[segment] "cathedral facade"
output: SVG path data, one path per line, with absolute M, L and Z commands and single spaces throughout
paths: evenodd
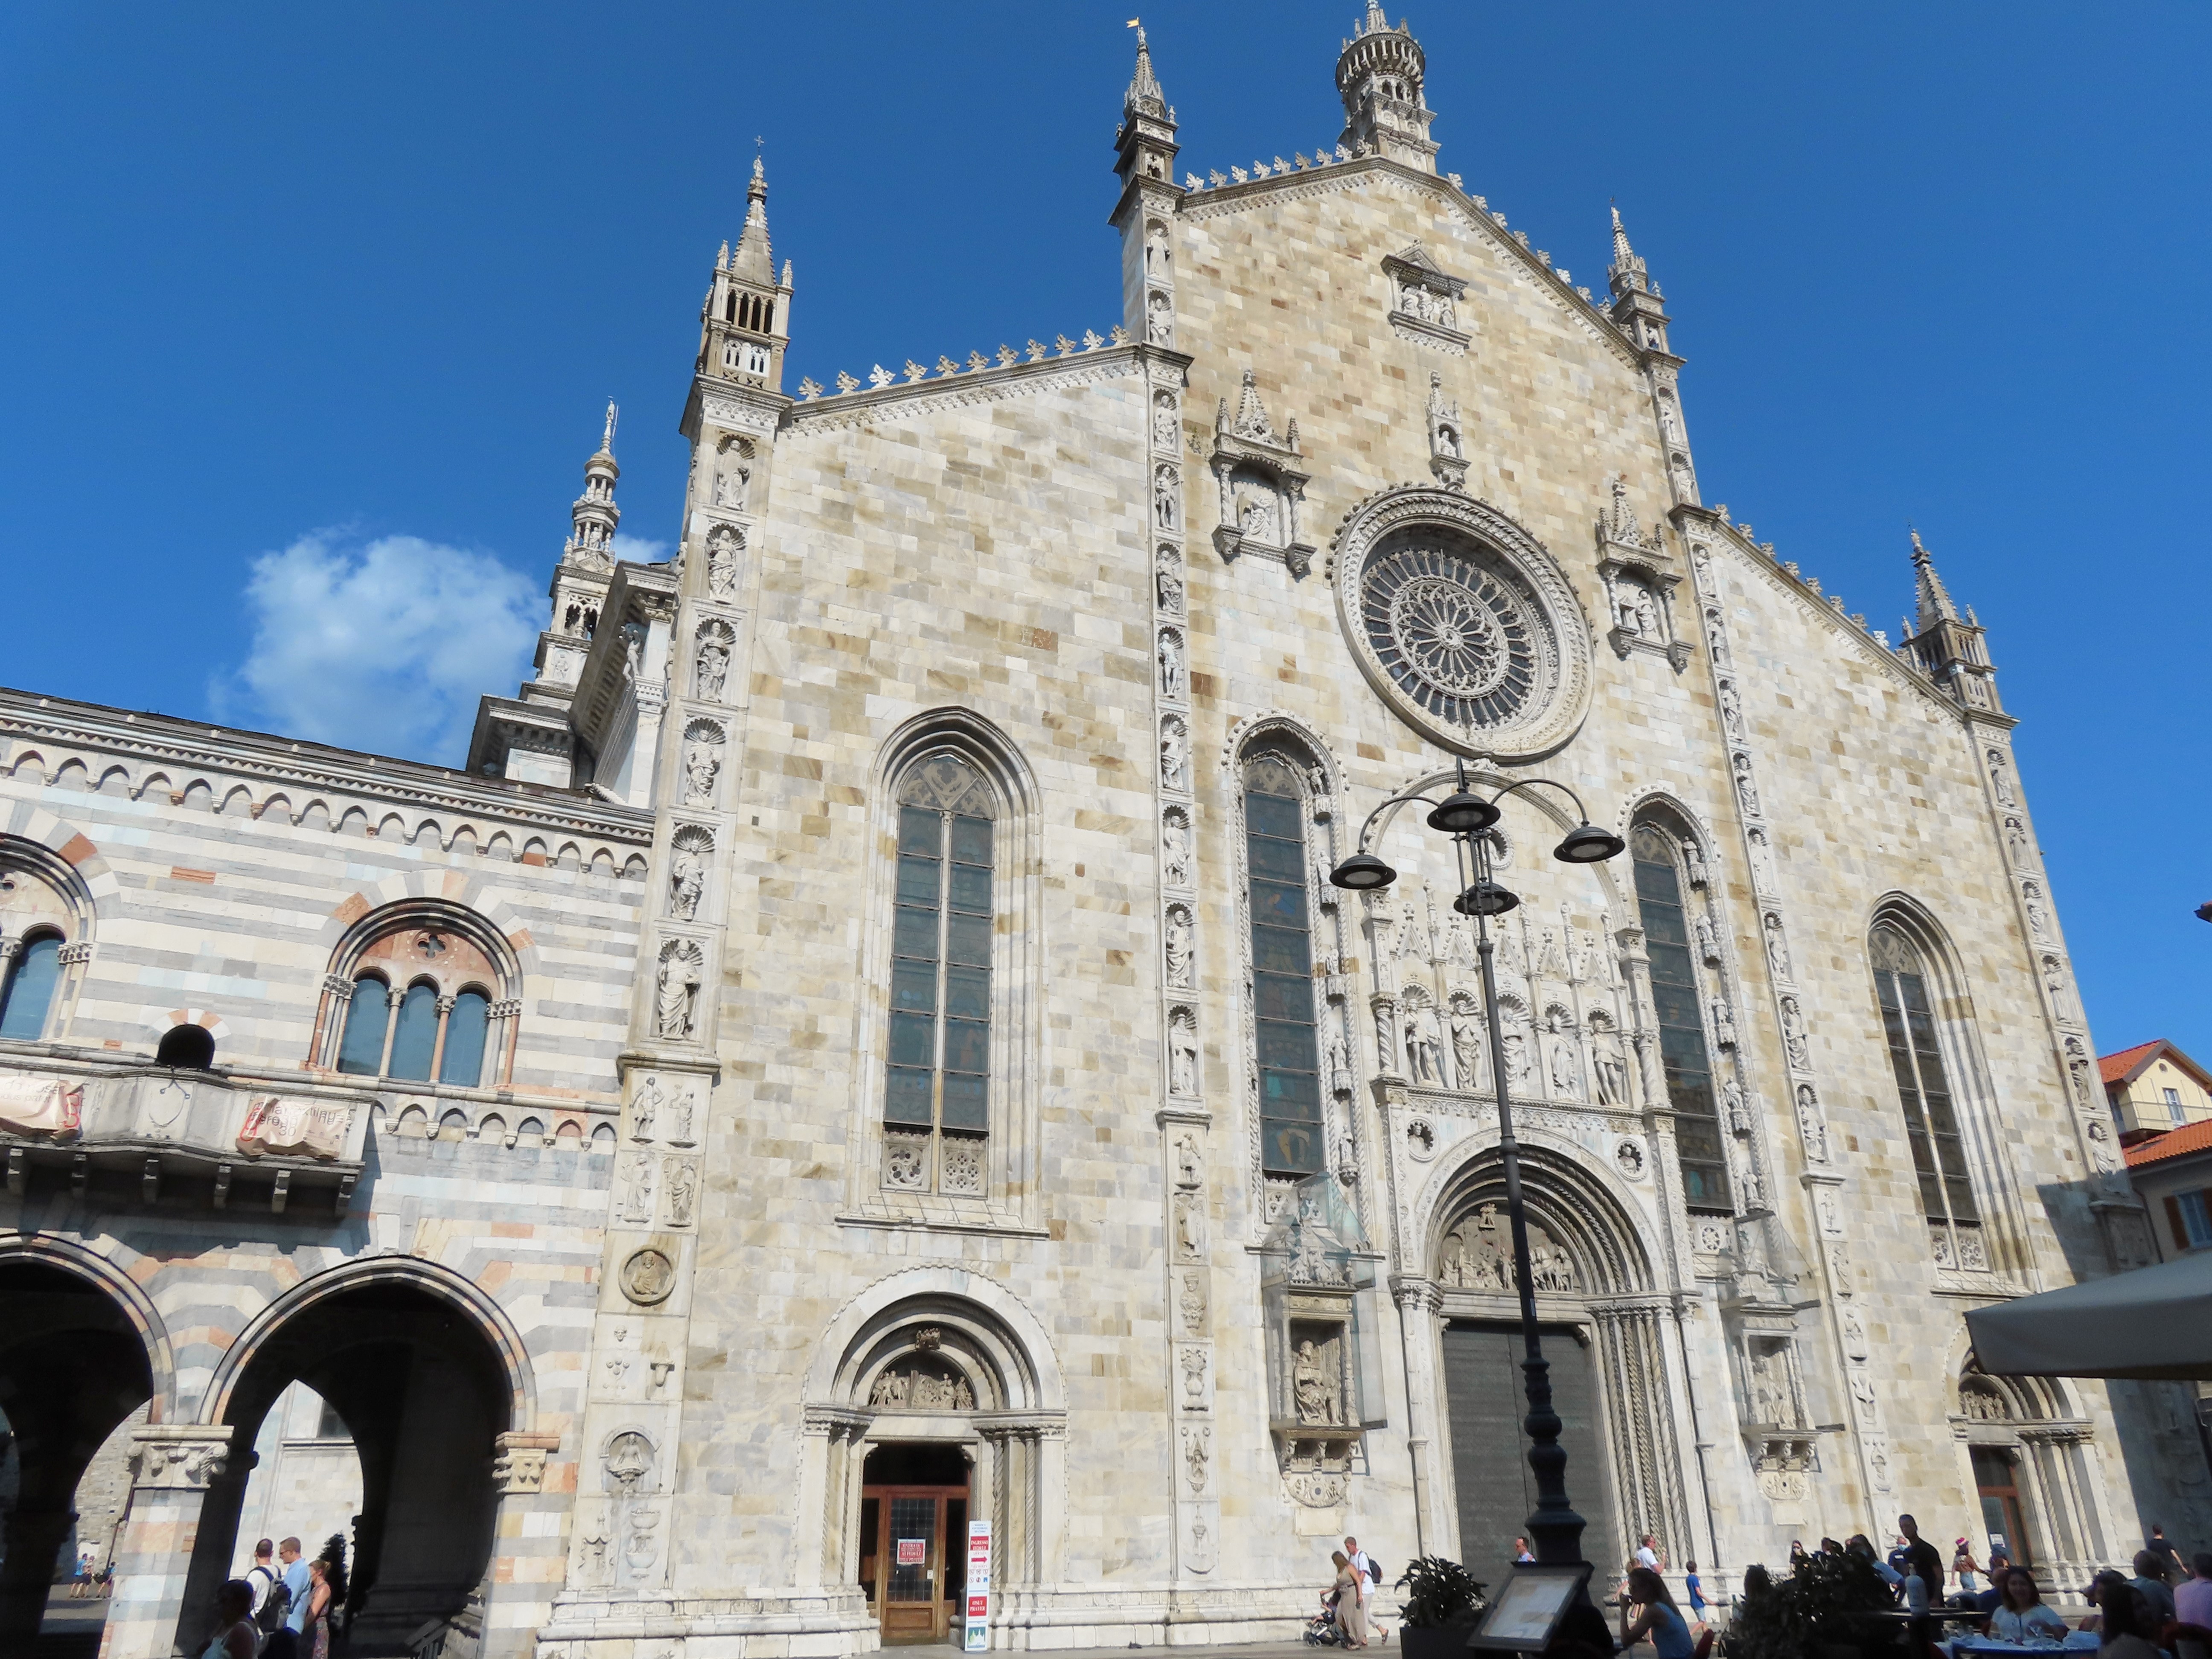
M 1536 1284 L 1589 1558 L 1610 1571 L 1646 1531 L 1721 1590 L 1801 1534 L 1891 1534 L 1898 1510 L 2027 1557 L 2054 1587 L 2132 1553 L 2142 1515 L 2203 1540 L 2212 1508 L 2180 1387 L 1984 1377 L 1968 1352 L 1966 1310 L 2151 1259 L 2119 1159 L 1983 634 L 1914 538 L 1915 612 L 1893 645 L 1705 499 L 1662 294 L 1617 218 L 1606 292 L 1592 295 L 1437 161 L 1419 45 L 1371 4 L 1336 64 L 1346 125 L 1316 151 L 1180 178 L 1176 122 L 1140 37 L 1115 157 L 1123 313 L 1109 331 L 783 388 L 793 284 L 773 260 L 758 164 L 741 236 L 715 260 L 682 428 L 694 457 L 673 559 L 617 562 L 613 417 L 574 509 L 532 682 L 483 703 L 465 768 L 444 769 L 16 692 L 0 694 L 0 1140 L 6 1149 L 0 1372 L 25 1471 L 0 1584 L 0 1624 L 26 1629 L 84 1459 L 138 1407 L 109 1655 L 167 1655 L 227 1574 L 260 1419 L 295 1379 L 324 1395 L 362 1452 L 353 1650 L 615 1659 L 842 1654 L 980 1629 L 994 1648 L 1218 1643 L 1291 1632 L 1348 1531 L 1387 1562 L 1442 1553 L 1494 1580 L 1528 1515 L 1496 1093 L 1515 1101 Z M 1492 923 L 1503 1024 L 1493 1047 L 1451 845 L 1396 799 L 1465 780 L 1504 800 L 1490 852 L 1519 907 Z M 1586 817 L 1627 844 L 1594 865 L 1552 855 Z M 1369 894 L 1327 879 L 1363 846 L 1401 873 Z

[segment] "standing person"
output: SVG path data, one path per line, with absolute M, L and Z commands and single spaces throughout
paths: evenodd
M 2149 1638 L 2157 1631 L 2142 1598 L 2117 1571 L 2100 1574 L 2095 1586 L 2100 1589 L 2099 1632 L 2102 1659 L 2160 1659 L 2160 1650 Z
M 1658 1550 L 1656 1534 L 1646 1533 L 1642 1538 L 1633 1557 L 1634 1564 L 1656 1573 L 1664 1565 L 1663 1559 Z
M 89 1596 L 93 1576 L 93 1557 L 88 1550 L 81 1553 L 71 1575 L 70 1599 L 86 1599 Z
M 1352 1566 L 1348 1557 L 1341 1551 L 1333 1553 L 1332 1560 L 1337 1570 L 1333 1589 L 1339 1625 L 1347 1648 L 1364 1648 L 1368 1644 L 1364 1612 L 1365 1576 Z M 313 1659 L 325 1659 L 319 1654 Z
M 1706 1620 L 1707 1604 L 1703 1595 L 1698 1565 L 1694 1559 L 1687 1562 L 1685 1583 L 1686 1595 L 1691 1606 L 1692 1618 L 1700 1623 Z
M 2189 1568 L 2178 1549 L 2164 1534 L 2162 1525 L 2154 1522 L 2146 1540 L 2146 1547 L 2153 1553 L 2160 1557 L 2166 1568 L 2166 1581 L 2171 1585 L 2187 1577 Z
M 306 1604 L 307 1617 L 300 1635 L 298 1659 L 328 1659 L 330 1642 L 329 1615 L 333 1599 L 333 1586 L 331 1576 L 331 1564 L 319 1557 L 309 1564 L 310 1587 Z
M 268 1627 L 261 1620 L 262 1613 L 280 1581 L 272 1562 L 274 1545 L 270 1539 L 263 1537 L 254 1546 L 252 1565 L 243 1578 L 253 1595 L 251 1614 L 257 1625 L 265 1632 Z
M 202 1652 L 200 1659 L 255 1659 L 260 1636 L 249 1615 L 254 1591 L 244 1580 L 232 1579 L 221 1585 L 216 1595 L 216 1618 L 210 1641 Z
M 2136 1575 L 2129 1583 L 2146 1602 L 2154 1632 L 2166 1620 L 2179 1617 L 2174 1595 L 2166 1582 L 2166 1563 L 2151 1549 L 2138 1551 L 2133 1562 Z
M 1514 1559 L 1516 1564 L 1533 1564 L 1536 1559 L 1530 1551 L 1526 1537 L 1516 1537 L 1514 1543 Z
M 1659 1659 L 1691 1659 L 1694 1645 L 1686 1622 L 1656 1571 L 1639 1565 L 1631 1568 L 1620 1606 L 1621 1645 L 1624 1650 L 1649 1637 Z M 1632 1625 L 1630 1615 L 1632 1607 L 1641 1609 Z
M 1380 1571 L 1370 1557 L 1359 1547 L 1356 1538 L 1347 1535 L 1344 1540 L 1344 1552 L 1353 1567 L 1364 1576 L 1370 1586 L 1380 1586 Z
M 1899 1516 L 1899 1528 L 1905 1542 L 1905 1553 L 1912 1566 L 1900 1568 L 1909 1577 L 1916 1570 L 1923 1581 L 1927 1595 L 1931 1601 L 1941 1601 L 1945 1582 L 1945 1566 L 1941 1555 L 1934 1547 L 1921 1538 L 1916 1518 L 1909 1513 Z
M 2212 1553 L 2198 1553 L 2192 1559 L 2193 1577 L 2174 1588 L 2173 1594 L 2177 1607 L 2177 1615 L 2181 1622 L 2212 1629 Z
M 308 1614 L 308 1594 L 313 1577 L 308 1564 L 301 1559 L 301 1540 L 295 1535 L 280 1540 L 277 1552 L 285 1609 L 282 1625 L 269 1636 L 261 1659 L 295 1659 L 303 1646 L 301 1637 Z

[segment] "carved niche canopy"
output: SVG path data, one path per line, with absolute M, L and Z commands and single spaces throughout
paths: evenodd
M 1257 391 L 1255 373 L 1245 369 L 1234 416 L 1226 398 L 1219 400 L 1211 464 L 1219 489 L 1219 514 L 1212 538 L 1224 562 L 1245 553 L 1283 561 L 1293 576 L 1304 577 L 1310 570 L 1316 550 L 1301 539 L 1299 514 L 1310 475 L 1302 470 L 1297 422 L 1291 419 L 1285 432 L 1278 434 Z
M 1419 241 L 1382 260 L 1383 270 L 1391 284 L 1391 325 L 1395 332 L 1418 344 L 1453 356 L 1465 356 L 1471 344 L 1471 335 L 1460 326 L 1460 308 L 1468 283 L 1442 270 Z
M 1598 569 L 1606 591 L 1608 613 L 1606 638 L 1624 661 L 1636 650 L 1662 655 L 1677 674 L 1684 670 L 1691 654 L 1691 641 L 1680 636 L 1673 622 L 1673 593 L 1682 580 L 1656 525 L 1647 534 L 1627 500 L 1626 483 L 1618 477 L 1612 481 L 1610 505 L 1601 514 L 1597 525 Z

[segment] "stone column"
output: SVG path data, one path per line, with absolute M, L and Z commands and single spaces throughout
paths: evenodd
M 1656 1031 L 1648 955 L 1644 947 L 1644 935 L 1641 927 L 1621 927 L 1615 933 L 1621 967 L 1629 984 L 1632 1014 L 1631 1045 L 1637 1060 L 1636 1074 L 1641 1097 L 1632 1103 L 1645 1109 L 1668 1103 L 1656 1048 Z
M 794 1583 L 802 1589 L 852 1584 L 856 1564 L 848 1561 L 853 1513 L 853 1477 L 866 1450 L 859 1443 L 873 1419 L 868 1412 L 833 1406 L 809 1406 L 804 1409 L 799 1495 L 795 1533 Z M 808 1540 L 818 1540 L 819 1550 L 809 1550 Z
M 149 1425 L 133 1433 L 130 1456 L 131 1483 L 126 1515 L 114 1558 L 115 1588 L 107 1618 L 102 1659 L 164 1659 L 194 1632 L 179 1632 L 190 1568 L 209 1490 L 225 1472 L 230 1451 L 232 1431 L 223 1425 Z
M 1445 1471 L 1439 1466 L 1437 1429 L 1441 1408 L 1436 1368 L 1437 1332 L 1442 1302 L 1441 1291 L 1433 1283 L 1423 1279 L 1394 1278 L 1389 1287 L 1399 1314 L 1407 1383 L 1408 1453 L 1412 1464 L 1418 1550 L 1424 1554 L 1443 1553 L 1442 1517 L 1452 1507 L 1444 1483 Z

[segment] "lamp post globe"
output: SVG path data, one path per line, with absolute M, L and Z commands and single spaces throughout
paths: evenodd
M 1559 861 L 1575 864 L 1589 864 L 1610 860 L 1626 849 L 1626 842 L 1619 836 L 1585 822 L 1569 832 L 1554 850 L 1553 856 Z
M 1395 880 L 1397 872 L 1382 859 L 1361 850 L 1343 860 L 1330 872 L 1328 879 L 1333 886 L 1355 891 L 1374 890 L 1388 887 Z
M 1501 815 L 1498 806 L 1463 789 L 1447 797 L 1428 813 L 1425 821 L 1430 827 L 1451 835 L 1475 834 L 1487 830 L 1498 822 Z
M 1516 895 L 1495 882 L 1485 879 L 1478 882 L 1466 890 L 1453 901 L 1453 908 L 1462 915 L 1492 917 L 1503 915 L 1519 905 L 1520 900 Z

